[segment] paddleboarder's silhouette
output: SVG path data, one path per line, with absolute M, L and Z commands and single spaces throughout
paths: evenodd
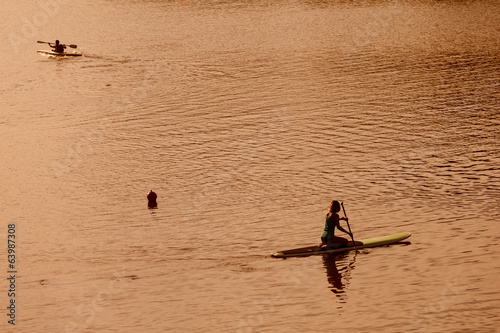
M 340 210 L 341 206 L 339 202 L 335 200 L 331 202 L 329 210 L 325 217 L 325 224 L 324 229 L 321 235 L 321 243 L 317 246 L 320 248 L 326 246 L 332 248 L 338 248 L 347 246 L 348 240 L 342 237 L 335 236 L 335 228 L 353 237 L 351 232 L 344 229 L 340 224 L 340 220 L 345 220 L 347 223 L 348 219 L 346 216 L 343 217 L 339 217 L 338 213 Z

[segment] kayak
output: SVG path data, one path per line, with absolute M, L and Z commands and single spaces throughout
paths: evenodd
M 346 247 L 338 248 L 325 247 L 319 248 L 316 246 L 312 246 L 282 251 L 271 254 L 272 257 L 276 258 L 299 257 L 344 252 L 356 249 L 375 247 L 393 244 L 401 241 L 411 236 L 411 233 L 399 233 L 397 234 L 368 238 L 355 241 L 355 248 L 350 240 Z
M 38 54 L 47 56 L 52 57 L 71 57 L 82 56 L 82 54 L 76 52 L 74 53 L 58 52 L 42 50 L 38 50 L 37 52 Z

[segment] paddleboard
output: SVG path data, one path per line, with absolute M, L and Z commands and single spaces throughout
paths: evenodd
M 353 246 L 352 241 L 347 242 L 347 247 L 339 248 L 335 248 L 323 247 L 319 249 L 317 246 L 312 246 L 294 249 L 289 250 L 281 251 L 271 254 L 272 257 L 277 258 L 300 257 L 333 253 L 337 253 L 349 251 L 356 249 L 360 249 L 365 248 L 381 246 L 393 244 L 401 241 L 411 236 L 411 233 L 400 233 L 396 234 L 357 240 L 355 240 L 356 247 Z
M 80 53 L 65 53 L 67 52 L 60 53 L 52 51 L 40 50 L 38 50 L 37 53 L 43 55 L 51 57 L 71 57 L 82 56 L 82 54 Z

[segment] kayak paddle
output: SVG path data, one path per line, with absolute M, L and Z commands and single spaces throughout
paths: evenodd
M 61 45 L 68 46 L 71 48 L 77 48 L 77 45 L 73 44 L 63 44 Z M 51 44 L 52 42 L 37 41 L 37 43 L 47 44 Z
M 357 252 L 357 251 L 354 239 L 352 233 L 347 217 L 343 203 L 342 201 L 341 205 L 344 213 L 344 215 L 346 218 L 346 220 L 348 227 L 351 237 L 355 251 Z

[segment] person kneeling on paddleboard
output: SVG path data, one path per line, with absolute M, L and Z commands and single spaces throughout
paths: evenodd
M 55 43 L 48 43 L 50 47 L 51 47 L 53 48 L 53 52 L 62 53 L 64 53 L 64 51 L 66 47 L 64 44 L 60 44 L 59 40 L 56 40 Z
M 347 217 L 340 218 L 338 214 L 340 210 L 340 203 L 337 201 L 332 201 L 328 212 L 325 217 L 325 226 L 323 231 L 321 235 L 321 239 L 322 243 L 317 246 L 320 247 L 325 246 L 335 248 L 345 247 L 348 241 L 347 239 L 340 237 L 334 236 L 335 228 L 336 228 L 352 237 L 352 234 L 346 230 L 340 225 L 339 221 L 342 220 L 348 221 Z

